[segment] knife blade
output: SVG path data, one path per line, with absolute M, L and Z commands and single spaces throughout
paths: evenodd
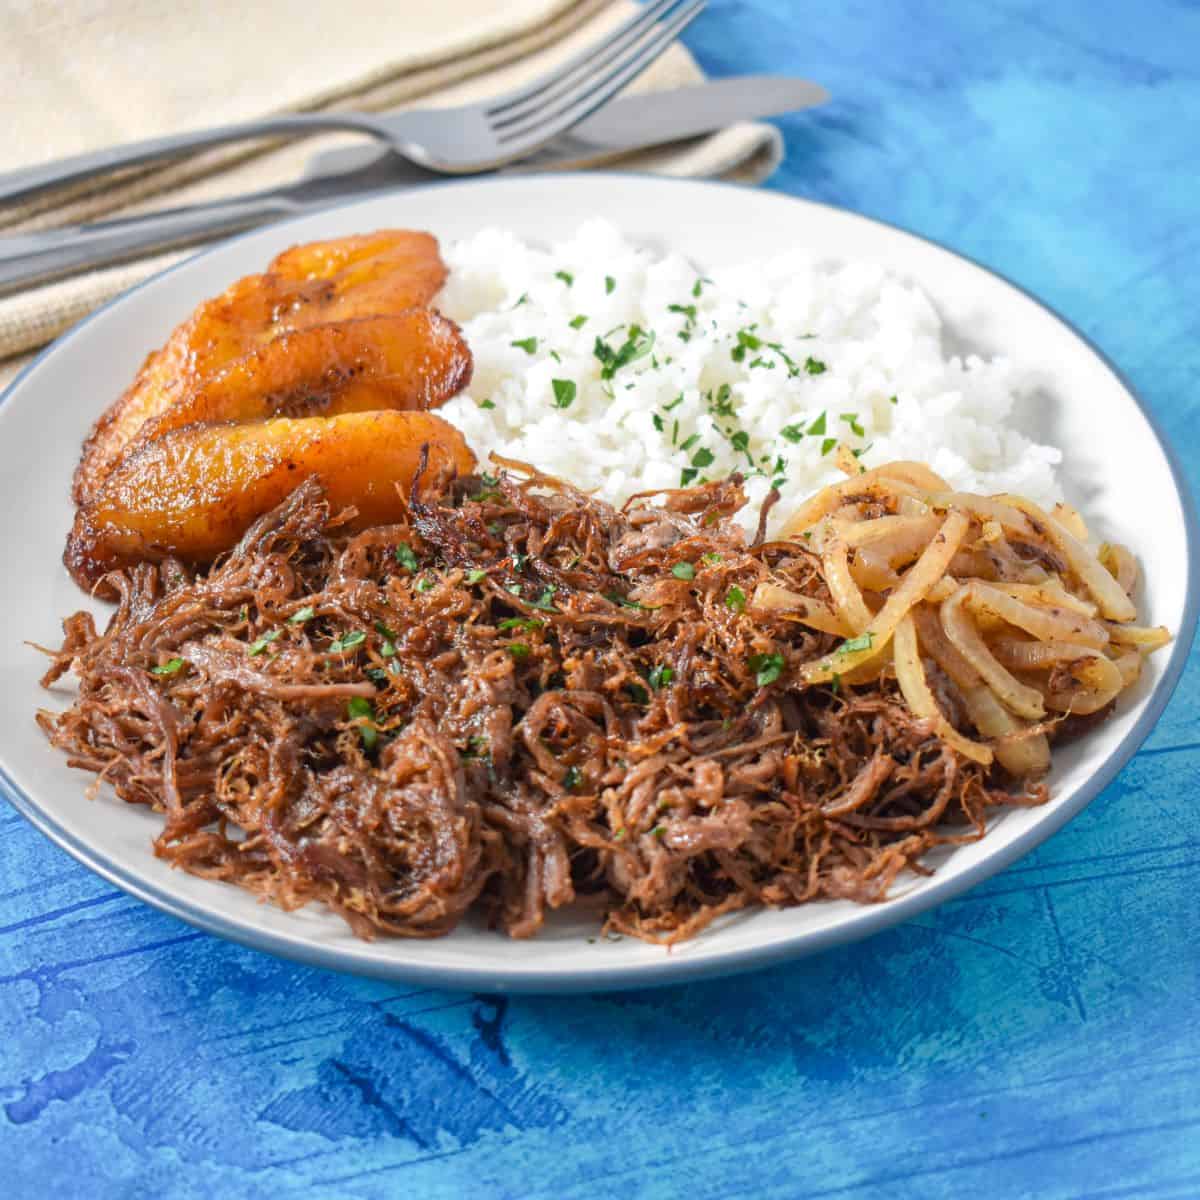
M 75 271 L 95 268 L 237 232 L 349 198 L 406 185 L 446 182 L 446 176 L 428 171 L 374 144 L 336 149 L 314 155 L 298 182 L 247 195 L 153 213 L 0 238 L 0 293 L 44 282 Z M 631 151 L 700 135 L 736 122 L 805 109 L 824 103 L 830 96 L 823 87 L 805 80 L 768 76 L 748 76 L 716 80 L 685 88 L 632 95 L 611 102 L 540 153 L 501 174 L 595 164 Z

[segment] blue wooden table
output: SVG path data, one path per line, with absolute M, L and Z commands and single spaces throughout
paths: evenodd
M 1178 1198 L 1200 1196 L 1200 719 L 1200 672 L 1193 666 L 1149 744 L 1091 807 L 1036 854 L 954 903 L 859 945 L 731 981 L 590 998 L 501 999 L 399 987 L 304 969 L 211 939 L 112 890 L 6 810 L 0 822 L 0 1194 L 17 1197 L 544 1197 L 1084 1197 Z M 713 0 L 686 40 L 711 75 L 773 70 L 820 78 L 837 99 L 814 115 L 785 120 L 789 160 L 769 186 L 880 216 L 963 250 L 1036 292 L 1095 339 L 1131 377 L 1186 457 L 1193 488 L 1200 487 L 1200 221 L 1200 8 L 1183 0 L 1014 0 L 953 4 L 930 0 Z

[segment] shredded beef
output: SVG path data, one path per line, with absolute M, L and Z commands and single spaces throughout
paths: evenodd
M 84 612 L 70 617 L 45 685 L 73 670 L 80 693 L 65 712 L 38 714 L 48 739 L 130 801 L 164 815 L 155 853 L 190 872 L 238 884 L 289 909 L 322 900 L 360 935 L 440 936 L 474 908 L 514 937 L 536 934 L 548 911 L 585 896 L 603 904 L 607 929 L 667 943 L 692 936 L 720 914 L 751 905 L 795 905 L 825 896 L 875 902 L 933 846 L 982 837 L 989 806 L 1040 803 L 1046 793 L 963 759 L 908 710 L 893 682 L 799 688 L 793 668 L 832 650 L 836 639 L 778 615 L 751 612 L 746 601 L 764 579 L 827 601 L 817 559 L 795 543 L 749 541 L 730 518 L 745 502 L 737 477 L 612 507 L 516 463 L 500 475 L 443 481 L 433 498 L 412 496 L 406 523 L 348 536 L 311 480 L 257 524 L 226 559 L 200 575 L 170 561 L 108 576 L 121 601 L 103 633 Z

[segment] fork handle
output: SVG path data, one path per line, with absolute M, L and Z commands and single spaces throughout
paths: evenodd
M 192 208 L 183 208 L 107 221 L 94 225 L 80 225 L 0 238 L 0 294 L 42 283 L 82 269 L 92 269 L 129 260 L 152 252 L 183 246 L 222 235 L 230 234 L 300 211 L 303 206 L 285 195 L 259 194 L 208 203 Z
M 353 131 L 385 139 L 385 133 L 369 117 L 359 114 L 318 113 L 279 116 L 138 141 L 69 157 L 31 167 L 0 173 L 0 206 L 15 203 L 46 191 L 118 169 L 146 164 L 206 148 L 259 137 L 286 135 L 304 136 L 326 131 Z

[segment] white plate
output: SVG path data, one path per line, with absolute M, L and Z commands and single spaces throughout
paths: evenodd
M 35 825 L 85 864 L 125 890 L 204 929 L 268 951 L 320 965 L 444 986 L 489 990 L 575 990 L 644 985 L 748 968 L 864 936 L 956 895 L 1033 848 L 1075 814 L 1110 781 L 1153 727 L 1183 667 L 1196 618 L 1195 526 L 1181 477 L 1147 414 L 1114 369 L 1071 327 L 1007 281 L 927 241 L 850 213 L 773 194 L 714 184 L 590 174 L 464 182 L 386 195 L 298 219 L 226 243 L 132 290 L 56 343 L 13 384 L 0 406 L 0 536 L 7 565 L 0 618 L 0 789 Z M 1137 692 L 1105 726 L 1056 756 L 1049 805 L 1006 813 L 982 842 L 941 855 L 934 877 L 905 884 L 893 901 L 870 907 L 827 901 L 792 910 L 738 915 L 670 952 L 631 940 L 589 943 L 593 923 L 565 917 L 533 941 L 514 941 L 474 925 L 434 941 L 357 941 L 340 920 L 316 906 L 288 915 L 232 886 L 207 882 L 173 870 L 150 853 L 157 818 L 109 798 L 84 799 L 89 776 L 69 770 L 33 725 L 34 708 L 54 704 L 36 682 L 45 662 L 22 641 L 57 644 L 60 617 L 81 607 L 82 598 L 58 561 L 72 514 L 67 491 L 81 441 L 100 410 L 125 387 L 142 360 L 194 306 L 293 243 L 397 225 L 429 229 L 442 239 L 461 238 L 485 224 L 506 227 L 535 242 L 563 236 L 600 213 L 637 239 L 682 251 L 704 267 L 767 254 L 796 243 L 828 256 L 876 260 L 928 290 L 958 347 L 1007 356 L 1041 371 L 1046 391 L 1025 417 L 1034 435 L 1065 448 L 1067 493 L 1103 533 L 1134 544 L 1145 566 L 1148 619 L 1177 631 L 1174 647 L 1155 659 Z

